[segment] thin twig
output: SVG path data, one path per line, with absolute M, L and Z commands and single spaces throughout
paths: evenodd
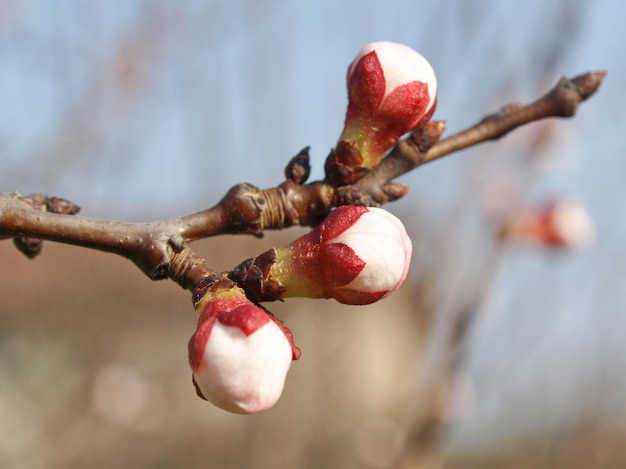
M 496 113 L 487 116 L 474 126 L 436 142 L 443 129 L 443 123 L 439 122 L 430 123 L 430 127 L 418 130 L 419 133 L 401 141 L 378 166 L 355 184 L 362 192 L 376 195 L 375 199 L 381 204 L 387 202 L 381 195 L 380 188 L 401 175 L 425 163 L 431 162 L 449 154 L 465 149 L 477 144 L 498 139 L 520 126 L 543 119 L 553 117 L 574 117 L 580 103 L 592 96 L 602 84 L 606 72 L 591 72 L 569 79 L 563 78 L 544 96 L 532 103 L 526 105 L 516 104 L 509 104 Z

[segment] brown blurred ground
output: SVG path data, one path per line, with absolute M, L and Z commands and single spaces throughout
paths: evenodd
M 324 468 L 387 467 L 407 443 L 403 430 L 420 361 L 418 323 L 409 304 L 408 287 L 386 300 L 369 307 L 346 307 L 327 300 L 287 302 L 270 306 L 292 330 L 304 356 L 291 369 L 283 396 L 275 408 L 261 415 L 244 417 L 221 412 L 195 396 L 186 359 L 187 340 L 194 330 L 195 318 L 189 295 L 171 282 L 150 282 L 127 260 L 78 248 L 46 243 L 41 257 L 29 262 L 7 241 L 0 244 L 0 452 L 0 467 L 31 468 L 115 467 Z M 196 245 L 198 252 L 211 259 L 211 266 L 226 268 L 264 248 L 287 240 L 284 233 L 261 240 L 229 237 Z

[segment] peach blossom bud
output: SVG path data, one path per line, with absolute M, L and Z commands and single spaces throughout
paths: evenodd
M 431 66 L 424 57 L 406 45 L 390 42 L 376 42 L 368 45 L 360 51 L 348 69 L 347 82 L 349 101 L 344 128 L 337 146 L 327 161 L 326 168 L 327 176 L 332 182 L 349 183 L 359 178 L 365 169 L 375 167 L 387 151 L 397 144 L 400 137 L 428 121 L 434 112 L 436 106 L 437 86 L 435 74 Z
M 593 224 L 585 208 L 579 203 L 570 199 L 558 199 L 536 210 L 525 211 L 512 218 L 504 227 L 502 231 L 504 238 L 517 240 L 533 244 L 555 247 L 576 249 L 586 246 L 592 241 L 594 234 Z
M 401 221 L 383 209 L 358 206 L 341 206 L 336 209 L 318 226 L 308 234 L 298 239 L 286 247 L 276 250 L 276 258 L 270 270 L 271 275 L 283 285 L 284 291 L 283 297 L 296 296 L 315 298 L 333 298 L 345 304 L 368 304 L 379 300 L 398 288 L 407 276 L 412 250 L 411 242 Z
M 193 373 L 193 380 L 198 395 L 220 408 L 234 413 L 247 414 L 260 412 L 273 406 L 281 395 L 287 373 L 292 361 L 300 358 L 300 351 L 294 344 L 291 332 L 275 317 L 246 298 L 245 293 L 237 287 L 207 293 L 195 306 L 199 316 L 197 329 L 189 342 L 189 360 Z

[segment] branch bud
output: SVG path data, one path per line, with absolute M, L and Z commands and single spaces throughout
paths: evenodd
M 526 210 L 519 213 L 506 222 L 500 231 L 503 239 L 518 241 L 523 243 L 549 247 L 575 249 L 584 247 L 592 241 L 594 234 L 593 224 L 586 209 L 580 204 L 574 200 L 562 198 L 552 201 L 544 206 L 537 209 Z
M 431 66 L 424 57 L 406 45 L 390 42 L 376 42 L 368 45 L 360 51 L 348 69 L 347 80 L 349 102 L 343 131 L 336 148 L 329 156 L 326 163 L 326 172 L 328 180 L 339 185 L 356 181 L 369 169 L 377 166 L 387 151 L 396 145 L 400 137 L 428 121 L 434 112 L 436 106 L 437 86 L 435 74 Z
M 412 250 L 411 242 L 401 221 L 383 209 L 358 206 L 341 206 L 331 212 L 323 222 L 310 232 L 283 248 L 270 250 L 254 259 L 242 263 L 243 268 L 234 269 L 231 277 L 246 289 L 247 294 L 257 301 L 270 301 L 288 297 L 333 298 L 342 303 L 360 305 L 369 304 L 385 297 L 400 286 L 407 276 Z
M 243 290 L 235 286 L 208 292 L 195 304 L 198 320 L 197 329 L 189 341 L 189 360 L 193 373 L 193 382 L 200 397 L 229 412 L 244 414 L 257 413 L 272 407 L 281 395 L 285 379 L 292 360 L 300 359 L 300 351 L 294 344 L 292 334 L 274 315 L 247 299 Z

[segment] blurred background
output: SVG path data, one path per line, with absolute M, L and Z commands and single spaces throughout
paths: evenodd
M 369 307 L 339 306 L 330 301 L 290 301 L 270 307 L 291 328 L 304 357 L 292 366 L 281 401 L 266 414 L 244 417 L 219 411 L 195 396 L 185 350 L 196 323 L 189 295 L 171 282 L 150 282 L 128 260 L 47 242 L 39 259 L 28 261 L 7 240 L 0 245 L 0 466 L 8 468 L 136 467 L 149 468 L 541 468 L 626 468 L 626 287 L 625 146 L 626 66 L 620 44 L 626 43 L 626 4 L 617 0 L 571 1 L 424 0 L 320 2 L 209 0 L 154 1 L 0 0 L 0 190 L 52 194 L 78 203 L 84 216 L 139 222 L 178 216 L 213 206 L 231 185 L 246 181 L 265 188 L 281 183 L 284 164 L 304 146 L 311 145 L 312 179 L 323 177 L 323 160 L 341 132 L 346 104 L 345 72 L 358 49 L 376 39 L 407 43 L 432 63 L 440 84 L 436 119 L 447 120 L 448 134 L 470 125 L 509 102 L 535 100 L 562 76 L 607 69 L 607 78 L 596 96 L 581 106 L 575 119 L 541 122 L 516 131 L 500 141 L 444 158 L 399 179 L 412 188 L 407 198 L 386 207 L 406 222 L 415 250 L 409 281 L 394 296 Z M 595 225 L 594 243 L 581 249 L 567 250 L 497 241 L 499 219 L 556 198 L 574 199 L 585 205 Z M 193 245 L 212 268 L 226 269 L 273 246 L 287 243 L 305 230 L 296 228 L 258 238 L 226 236 Z

